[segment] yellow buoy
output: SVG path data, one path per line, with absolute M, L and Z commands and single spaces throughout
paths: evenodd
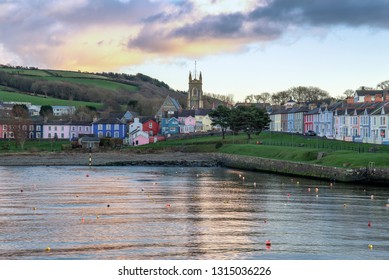
M 47 251 L 45 252 L 50 252 L 51 250 L 52 249 L 48 246 L 45 250 Z
M 368 247 L 369 249 L 373 249 L 373 245 L 371 244 L 369 244 Z

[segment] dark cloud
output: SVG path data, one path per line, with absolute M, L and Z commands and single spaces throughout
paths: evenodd
M 206 15 L 191 23 L 184 24 L 168 32 L 162 32 L 158 34 L 155 30 L 158 40 L 168 40 L 179 37 L 189 41 L 200 40 L 207 38 L 236 39 L 248 39 L 253 41 L 272 40 L 280 38 L 289 27 L 302 27 L 305 29 L 311 27 L 320 27 L 329 28 L 337 26 L 344 26 L 352 28 L 366 27 L 386 29 L 389 28 L 389 17 L 387 13 L 389 5 L 389 0 L 376 0 L 372 1 L 354 0 L 270 0 L 264 5 L 262 0 L 251 11 L 220 14 L 216 15 Z M 144 32 L 140 33 L 139 37 L 129 42 L 129 47 L 145 48 L 152 51 L 152 46 L 146 44 L 152 40 L 144 40 L 151 37 L 147 32 L 147 26 L 145 26 Z M 175 14 L 169 17 L 166 13 L 161 13 L 145 24 L 157 24 L 159 19 L 164 21 L 171 20 L 177 22 L 178 18 Z M 218 2 L 213 1 L 214 4 Z
M 258 7 L 249 13 L 249 19 L 254 20 L 266 18 L 272 21 L 278 21 L 284 24 L 304 24 L 316 26 L 327 26 L 342 25 L 352 27 L 357 27 L 364 26 L 385 28 L 389 28 L 389 19 L 387 16 L 387 10 L 389 6 L 389 0 L 383 0 L 365 1 L 361 0 L 274 0 L 264 7 Z

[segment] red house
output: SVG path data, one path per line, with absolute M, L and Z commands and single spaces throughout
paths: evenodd
M 144 117 L 140 119 L 140 121 L 142 124 L 142 131 L 146 132 L 149 136 L 154 136 L 158 134 L 159 130 L 159 125 L 154 117 Z

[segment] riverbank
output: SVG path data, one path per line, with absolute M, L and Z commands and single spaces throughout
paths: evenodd
M 150 165 L 183 166 L 215 166 L 219 164 L 212 155 L 201 153 L 187 153 L 177 152 L 155 153 L 149 153 L 145 154 L 125 152 L 104 152 L 102 153 L 92 153 L 91 158 L 91 162 L 93 166 L 113 166 L 136 165 Z M 89 166 L 89 153 L 40 153 L 38 154 L 30 153 L 24 154 L 4 154 L 0 155 L 0 166 L 73 166 Z
M 271 159 L 249 156 L 220 153 L 191 153 L 168 151 L 170 152 L 149 153 L 115 152 L 93 153 L 91 159 L 92 166 L 126 166 L 137 165 L 148 166 L 152 165 L 157 166 L 201 166 L 205 167 L 218 166 L 247 170 L 307 177 L 324 180 L 344 182 L 360 182 L 383 183 L 388 182 L 389 178 L 389 168 L 339 168 L 306 163 Z M 89 166 L 89 153 L 27 153 L 25 154 L 0 154 L 0 166 Z

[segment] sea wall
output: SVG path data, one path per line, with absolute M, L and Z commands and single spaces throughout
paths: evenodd
M 334 180 L 344 182 L 353 182 L 376 181 L 389 180 L 389 169 L 377 169 L 374 175 L 365 168 L 360 168 L 350 169 L 324 166 L 304 163 L 270 159 L 256 157 L 226 154 L 215 154 L 216 157 L 221 165 L 227 167 L 247 170 L 272 172 L 281 174 L 285 174 L 308 177 L 319 179 L 323 179 Z

